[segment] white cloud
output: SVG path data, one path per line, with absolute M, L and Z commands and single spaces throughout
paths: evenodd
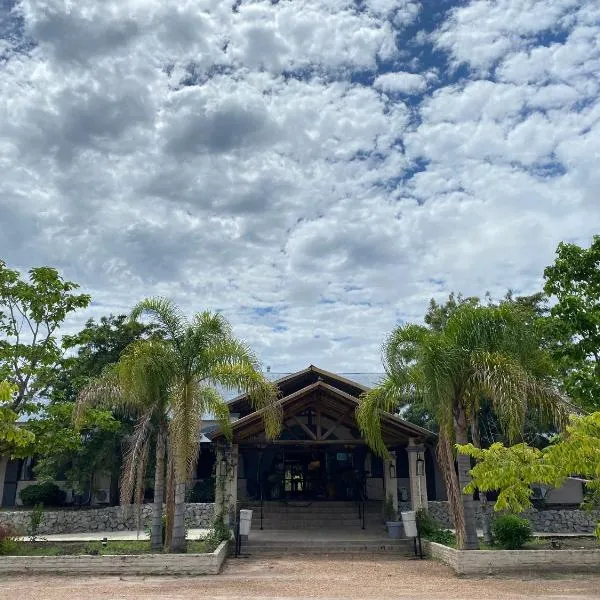
M 383 91 L 394 93 L 396 92 L 408 94 L 414 94 L 423 92 L 427 86 L 426 78 L 422 75 L 405 72 L 395 72 L 381 75 L 376 78 L 374 82 L 374 87 Z
M 25 33 L 37 42 L 30 47 L 13 31 L 0 46 L 8 58 L 0 70 L 0 255 L 15 267 L 52 263 L 94 295 L 94 306 L 69 325 L 75 327 L 90 315 L 127 311 L 143 295 L 168 294 L 189 312 L 206 308 L 222 310 L 274 371 L 284 371 L 315 363 L 338 370 L 379 370 L 379 343 L 399 320 L 420 320 L 431 295 L 441 298 L 451 290 L 501 294 L 510 286 L 527 293 L 539 289 L 541 273 L 561 238 L 587 243 L 600 221 L 597 201 L 599 144 L 598 11 L 596 2 L 472 2 L 455 7 L 430 32 L 406 39 L 405 28 L 427 13 L 419 3 L 404 0 L 257 2 L 122 0 L 118 2 L 27 0 L 19 5 Z M 435 41 L 435 58 L 447 53 L 451 68 L 427 58 L 427 41 Z M 471 68 L 471 77 L 456 78 L 451 70 L 462 63 Z M 550 41 L 537 39 L 544 32 L 562 32 Z

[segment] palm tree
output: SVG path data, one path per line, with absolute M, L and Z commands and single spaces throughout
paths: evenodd
M 541 348 L 539 335 L 527 312 L 517 306 L 506 303 L 499 306 L 462 305 L 450 316 L 444 326 L 437 330 L 413 324 L 404 325 L 394 331 L 384 345 L 384 362 L 386 377 L 382 383 L 363 397 L 357 412 L 357 421 L 364 436 L 374 451 L 384 457 L 388 452 L 381 435 L 380 411 L 396 412 L 399 407 L 416 398 L 436 416 L 440 429 L 438 440 L 438 457 L 446 485 L 450 507 L 457 533 L 458 547 L 476 550 L 479 546 L 476 530 L 475 506 L 473 496 L 462 492 L 471 480 L 469 456 L 461 454 L 455 455 L 453 444 L 467 444 L 471 426 L 479 413 L 482 402 L 487 400 L 508 438 L 513 439 L 520 437 L 527 409 L 531 406 L 548 421 L 562 422 L 564 415 L 562 398 L 551 381 L 552 365 L 546 352 Z
M 195 467 L 198 455 L 202 414 L 213 413 L 224 432 L 229 433 L 231 428 L 228 407 L 213 385 L 218 384 L 247 393 L 254 408 L 263 410 L 266 434 L 271 438 L 279 434 L 281 423 L 280 407 L 277 403 L 277 388 L 262 376 L 257 359 L 248 347 L 233 336 L 230 325 L 222 315 L 206 311 L 195 315 L 192 320 L 186 319 L 173 303 L 164 298 L 149 298 L 136 305 L 131 314 L 132 321 L 146 315 L 159 326 L 164 336 L 165 366 L 170 413 L 169 430 L 169 452 L 173 467 L 174 489 L 174 512 L 168 535 L 170 552 L 185 551 L 185 528 L 184 521 L 186 484 Z
M 170 368 L 168 347 L 159 339 L 134 341 L 124 350 L 118 362 L 110 366 L 97 378 L 88 383 L 78 396 L 76 418 L 80 417 L 88 406 L 99 404 L 136 418 L 133 434 L 128 439 L 121 473 L 120 490 L 121 504 L 130 504 L 133 499 L 138 508 L 143 501 L 144 487 L 151 441 L 155 439 L 155 477 L 152 513 L 151 542 L 152 549 L 162 548 L 162 519 L 165 483 L 165 461 L 169 415 L 169 398 L 168 391 Z

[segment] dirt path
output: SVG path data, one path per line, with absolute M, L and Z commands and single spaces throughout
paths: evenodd
M 229 559 L 221 575 L 194 578 L 78 577 L 29 577 L 0 578 L 0 598 L 10 600 L 175 600 L 213 598 L 221 600 L 251 600 L 366 599 L 389 600 L 422 599 L 446 600 L 479 598 L 486 600 L 527 599 L 600 599 L 600 575 L 587 575 L 563 577 L 533 578 L 525 576 L 508 578 L 460 579 L 454 576 L 449 569 L 435 562 L 406 560 L 384 557 L 335 557 L 268 559 Z

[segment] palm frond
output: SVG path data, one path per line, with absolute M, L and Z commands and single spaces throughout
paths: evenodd
M 215 417 L 220 429 L 227 438 L 231 439 L 232 428 L 231 427 L 231 416 L 228 405 L 218 391 L 212 387 L 204 385 L 199 385 L 197 391 L 200 409 L 204 413 L 211 413 Z
M 138 303 L 133 309 L 130 315 L 131 321 L 137 321 L 144 315 L 148 316 L 167 332 L 172 341 L 177 341 L 183 335 L 188 324 L 184 316 L 173 302 L 167 298 L 157 297 L 145 299 Z
M 134 430 L 127 443 L 122 468 L 120 482 L 120 500 L 121 504 L 130 504 L 136 487 L 136 482 L 138 478 L 138 471 L 142 465 L 143 459 L 148 451 L 148 441 L 151 428 L 151 411 L 140 418 L 134 426 Z
M 94 407 L 99 407 L 110 408 L 124 401 L 123 390 L 120 383 L 117 372 L 114 366 L 109 366 L 100 377 L 90 380 L 84 388 L 79 393 L 75 404 L 74 417 L 74 422 L 77 427 L 81 423 L 87 410 Z

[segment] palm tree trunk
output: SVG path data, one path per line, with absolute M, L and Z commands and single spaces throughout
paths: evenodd
M 462 492 L 466 486 L 470 484 L 471 480 L 470 472 L 471 468 L 470 457 L 458 452 L 457 459 L 459 488 L 461 492 L 465 527 L 465 537 L 463 545 L 460 549 L 469 550 L 474 550 L 479 549 L 479 541 L 477 536 L 475 504 L 472 494 Z M 467 422 L 466 413 L 461 403 L 457 403 L 454 412 L 456 443 L 461 445 L 468 444 Z
M 164 433 L 161 428 L 158 433 L 156 445 L 156 457 L 155 474 L 154 495 L 152 511 L 151 549 L 160 550 L 163 544 L 163 521 L 162 517 L 165 486 L 165 452 L 166 450 Z
M 440 467 L 444 480 L 448 501 L 450 514 L 455 530 L 458 548 L 463 546 L 465 537 L 465 528 L 464 515 L 461 495 L 455 465 L 454 455 L 450 439 L 447 432 L 442 429 L 439 431 L 437 450 L 437 454 Z
M 179 469 L 176 469 L 175 490 L 175 507 L 173 521 L 173 530 L 170 548 L 170 552 L 184 552 L 186 548 L 185 513 L 185 498 L 187 473 L 184 471 L 182 474 Z
M 166 501 L 166 528 L 164 544 L 165 549 L 170 548 L 172 539 L 175 502 L 174 483 L 174 474 L 173 453 L 171 448 L 169 447 L 167 462 L 167 478 Z
M 481 520 L 483 532 L 483 542 L 489 546 L 492 542 L 491 521 L 488 502 L 486 493 L 478 489 L 480 508 Z M 482 448 L 481 438 L 477 414 L 473 413 L 471 417 L 471 435 L 474 446 L 480 449 Z

